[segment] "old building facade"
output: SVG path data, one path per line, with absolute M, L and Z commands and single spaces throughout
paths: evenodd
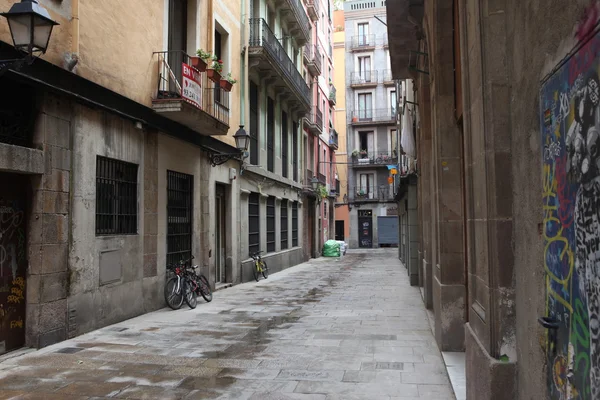
M 466 351 L 467 399 L 591 399 L 600 396 L 597 359 L 597 299 L 592 295 L 600 286 L 594 252 L 600 231 L 596 227 L 597 156 L 598 102 L 598 2 L 575 2 L 566 7 L 562 1 L 547 1 L 542 8 L 536 1 L 483 1 L 459 0 L 451 2 L 387 0 L 393 77 L 413 81 L 416 116 L 418 223 L 418 280 L 425 304 L 435 312 L 435 336 L 441 351 Z
M 1 99 L 0 180 L 3 184 L 0 225 L 0 269 L 2 273 L 0 354 L 22 346 L 41 347 L 162 307 L 166 265 L 192 256 L 214 287 L 252 280 L 250 254 L 261 249 L 272 273 L 296 264 L 304 260 L 304 177 L 302 119 L 312 105 L 310 89 L 302 77 L 302 50 L 310 38 L 307 7 L 291 0 L 277 7 L 271 2 L 168 0 L 153 2 L 39 1 L 57 23 L 46 55 L 18 71 L 10 70 L 0 77 L 1 87 L 14 96 Z M 222 79 L 229 73 L 238 80 L 228 92 L 208 63 L 206 71 L 195 57 L 198 49 L 213 53 L 222 63 Z M 251 134 L 248 158 L 223 162 L 214 156 L 238 153 L 232 136 L 241 124 Z M 17 57 L 5 22 L 0 23 L 0 51 L 3 60 Z M 195 81 L 194 93 L 185 95 L 182 86 L 186 86 Z M 8 10 L 15 0 L 0 1 L 0 10 Z
M 346 149 L 348 166 L 347 185 L 348 196 L 347 201 L 350 205 L 350 226 L 348 243 L 351 248 L 367 248 L 398 244 L 398 220 L 396 216 L 396 203 L 394 199 L 394 178 L 391 174 L 391 169 L 398 165 L 398 148 L 396 119 L 397 95 L 396 86 L 391 74 L 385 17 L 385 1 L 367 1 L 357 0 L 344 2 L 344 11 L 346 46 L 345 66 L 346 86 Z

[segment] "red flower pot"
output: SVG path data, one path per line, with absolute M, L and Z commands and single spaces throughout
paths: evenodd
M 228 92 L 229 92 L 232 90 L 233 84 L 227 80 L 225 79 L 221 79 L 220 84 L 221 88 Z
M 202 59 L 199 57 L 190 57 L 191 61 L 191 65 L 199 71 L 201 72 L 205 72 L 208 64 Z
M 207 76 L 207 77 L 212 81 L 218 84 L 220 83 L 221 77 L 220 73 L 213 69 L 208 69 L 206 70 Z

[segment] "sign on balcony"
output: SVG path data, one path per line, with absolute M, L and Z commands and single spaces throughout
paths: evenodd
M 201 82 L 200 73 L 195 69 L 188 64 L 182 63 L 182 86 L 181 88 L 182 92 L 181 94 L 182 98 L 195 106 L 201 110 Z

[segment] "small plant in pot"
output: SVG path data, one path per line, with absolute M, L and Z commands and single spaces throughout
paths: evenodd
M 360 152 L 360 157 L 363 159 L 368 157 L 368 153 L 367 150 L 363 149 Z
M 221 76 L 221 72 L 223 67 L 223 63 L 222 60 L 217 59 L 216 55 L 214 58 L 213 56 L 213 61 L 210 68 L 206 70 L 207 74 L 207 77 L 214 82 L 218 84 L 220 84 Z
M 230 92 L 234 84 L 238 81 L 232 77 L 231 73 L 228 73 L 226 77 L 220 81 L 220 85 L 225 91 Z
M 202 49 L 198 49 L 196 53 L 198 57 L 190 57 L 191 59 L 192 66 L 201 72 L 205 72 L 207 68 L 209 63 L 211 62 L 213 57 L 211 53 L 210 52 L 206 52 Z
M 354 158 L 358 158 L 359 152 L 356 148 L 354 151 L 353 149 L 352 156 Z

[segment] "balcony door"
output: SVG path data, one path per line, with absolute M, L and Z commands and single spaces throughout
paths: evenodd
M 374 174 L 372 173 L 362 173 L 358 175 L 357 190 L 357 198 L 363 200 L 370 199 L 374 199 L 375 186 L 374 181 L 375 183 Z
M 359 23 L 358 26 L 358 45 L 361 46 L 365 46 L 369 45 L 368 34 L 369 36 L 369 24 L 367 23 Z
M 372 82 L 371 71 L 372 71 L 371 62 L 371 56 L 365 56 L 363 57 L 358 57 L 358 72 L 360 83 L 367 83 Z
M 358 95 L 358 118 L 361 120 L 372 120 L 372 93 L 362 93 Z
M 182 81 L 182 63 L 186 61 L 185 57 L 185 53 L 187 49 L 187 20 L 188 0 L 169 0 L 168 41 L 168 60 L 169 66 L 173 74 L 180 84 Z M 171 84 L 169 90 L 179 92 L 176 84 L 170 80 Z

